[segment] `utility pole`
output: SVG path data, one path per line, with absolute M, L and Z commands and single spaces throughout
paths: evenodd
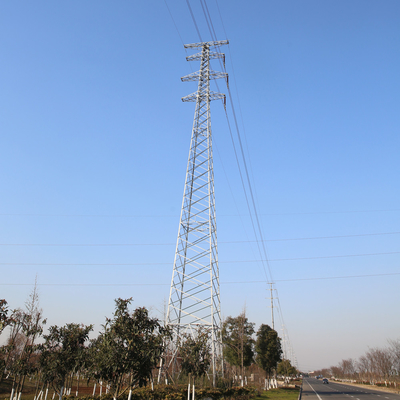
M 272 329 L 274 329 L 274 314 L 273 299 L 274 301 L 273 294 L 273 283 L 269 283 L 270 287 L 271 299 L 270 297 L 271 303 L 271 317 L 272 325 Z
M 283 325 L 281 329 L 282 329 L 282 333 L 283 351 L 283 357 L 284 359 L 288 359 L 287 352 L 287 342 L 286 337 L 285 326 Z
M 210 59 L 225 58 L 224 54 L 212 49 L 230 43 L 225 40 L 198 43 L 183 45 L 187 49 L 200 49 L 199 53 L 186 57 L 187 61 L 200 61 L 200 70 L 180 78 L 183 82 L 192 81 L 198 82 L 197 91 L 182 98 L 183 102 L 196 102 L 190 146 L 174 262 L 166 320 L 166 325 L 172 329 L 173 339 L 169 345 L 165 368 L 173 374 L 179 366 L 177 362 L 177 350 L 183 335 L 192 335 L 195 339 L 199 328 L 205 328 L 209 331 L 212 356 L 213 383 L 215 386 L 217 370 L 222 370 L 221 318 L 219 273 L 218 260 L 214 182 L 210 105 L 210 101 L 220 99 L 225 100 L 225 94 L 210 91 L 210 80 L 221 78 L 227 79 L 227 73 L 210 70 Z M 218 359 L 221 364 L 217 366 Z

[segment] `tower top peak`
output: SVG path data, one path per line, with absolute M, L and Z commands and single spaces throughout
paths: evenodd
M 216 41 L 202 42 L 189 44 L 185 44 L 184 47 L 185 48 L 201 48 L 205 46 L 212 47 L 225 45 L 230 43 L 229 42 L 228 40 L 223 40 L 221 41 Z

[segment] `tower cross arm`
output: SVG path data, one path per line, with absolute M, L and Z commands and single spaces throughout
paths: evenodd
M 205 75 L 203 74 L 199 71 L 192 73 L 185 76 L 181 77 L 181 81 L 183 82 L 192 81 L 198 81 L 198 79 Z M 227 73 L 216 71 L 210 70 L 208 76 L 209 79 L 215 79 L 224 78 L 226 79 L 228 75 Z
M 185 48 L 201 48 L 204 46 L 212 47 L 213 46 L 220 46 L 229 44 L 229 41 L 227 40 L 221 40 L 223 41 L 218 41 L 202 42 L 189 44 L 185 44 L 184 47 Z
M 186 57 L 186 60 L 189 61 L 197 61 L 202 60 L 202 53 L 197 53 Z M 212 59 L 219 59 L 221 58 L 225 60 L 225 53 L 211 52 L 209 54 L 209 58 Z
M 196 102 L 198 97 L 199 95 L 201 99 L 205 100 L 207 96 L 207 94 L 206 93 L 200 94 L 197 93 L 199 92 L 195 92 L 191 94 L 181 98 L 183 102 Z M 223 99 L 225 100 L 225 94 L 216 92 L 210 91 L 209 95 L 209 99 L 210 101 L 214 100 Z

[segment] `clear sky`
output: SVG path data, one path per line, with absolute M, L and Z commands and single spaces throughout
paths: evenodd
M 182 103 L 180 98 L 196 90 L 195 83 L 181 83 L 180 77 L 198 69 L 198 64 L 186 62 L 183 44 L 200 41 L 185 0 L 112 1 L 94 0 L 54 2 L 53 1 L 2 1 L 0 8 L 0 269 L 0 298 L 6 298 L 11 308 L 23 307 L 37 274 L 41 305 L 50 325 L 72 322 L 95 325 L 96 333 L 114 307 L 113 299 L 133 297 L 133 306 L 147 306 L 161 319 L 169 291 L 194 109 L 194 103 Z M 282 312 L 275 319 L 279 334 L 282 316 L 301 370 L 334 366 L 344 358 L 357 358 L 371 347 L 386 346 L 387 340 L 400 338 L 399 306 L 400 302 L 400 164 L 399 160 L 400 140 L 400 1 L 267 1 L 206 0 L 218 39 L 229 39 L 229 46 L 224 46 L 232 94 L 267 247 L 270 266 Z M 222 103 L 212 102 L 212 120 L 222 306 L 223 316 L 237 316 L 245 306 L 250 322 L 271 324 L 270 295 L 256 246 Z M 200 1 L 190 1 L 202 40 L 211 40 Z M 231 107 L 228 98 L 229 121 L 234 129 Z M 226 93 L 223 81 L 218 89 Z

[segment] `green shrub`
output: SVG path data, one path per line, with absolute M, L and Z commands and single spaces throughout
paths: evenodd
M 132 390 L 131 400 L 186 400 L 188 387 L 187 385 L 158 385 L 152 390 L 150 386 L 144 387 L 137 387 Z M 247 400 L 253 397 L 257 394 L 257 390 L 249 386 L 244 387 L 218 388 L 199 388 L 195 390 L 195 400 L 201 400 L 207 398 L 214 400 L 234 399 L 235 400 Z M 114 398 L 110 393 L 101 395 L 101 399 L 99 395 L 93 396 L 88 395 L 79 397 L 79 400 L 112 400 Z M 118 400 L 127 400 L 129 392 L 128 390 L 118 397 Z M 64 396 L 62 400 L 78 400 L 75 396 L 71 395 L 69 396 Z

